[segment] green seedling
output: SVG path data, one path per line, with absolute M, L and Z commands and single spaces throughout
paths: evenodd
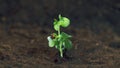
M 72 36 L 67 34 L 67 33 L 62 32 L 60 31 L 60 27 L 68 27 L 70 23 L 70 20 L 68 18 L 64 17 L 63 18 L 60 14 L 59 17 L 58 21 L 56 18 L 53 23 L 55 31 L 57 31 L 57 33 L 53 33 L 52 35 L 47 37 L 48 41 L 49 47 L 54 47 L 59 50 L 61 58 L 62 56 L 63 58 L 63 52 L 66 48 L 68 50 L 72 48 L 72 41 L 71 43 L 70 39 Z

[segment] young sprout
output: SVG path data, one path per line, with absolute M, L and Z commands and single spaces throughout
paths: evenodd
M 60 27 L 68 27 L 70 24 L 70 20 L 68 18 L 64 17 L 63 18 L 60 14 L 59 16 L 59 20 L 55 19 L 53 25 L 54 25 L 54 29 L 58 32 L 57 33 L 53 33 L 52 35 L 47 37 L 48 41 L 49 47 L 54 47 L 58 49 L 60 53 L 60 56 L 63 57 L 63 52 L 66 48 L 68 50 L 72 48 L 72 41 L 71 43 L 70 39 L 72 36 L 67 34 L 67 33 L 62 32 L 60 31 Z

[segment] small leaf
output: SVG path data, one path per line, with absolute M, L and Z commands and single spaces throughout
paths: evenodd
M 54 22 L 54 28 L 57 32 L 60 28 L 60 25 L 56 19 L 55 18 L 53 24 Z
M 55 45 L 56 48 L 59 49 L 59 43 L 58 39 L 54 39 Z
M 70 49 L 72 48 L 72 42 L 68 39 L 67 38 L 64 42 L 64 44 L 65 48 L 69 50 Z
M 54 47 L 55 43 L 51 38 L 50 36 L 47 37 L 48 41 L 49 47 Z
M 67 33 L 62 32 L 61 34 L 63 38 L 71 38 L 72 36 L 67 34 Z
M 61 18 L 59 22 L 62 27 L 66 27 L 69 26 L 70 22 L 70 20 L 68 18 L 64 17 L 62 17 L 62 20 Z
M 57 25 L 54 25 L 54 29 L 57 31 L 60 29 L 60 25 L 59 24 L 55 24 Z

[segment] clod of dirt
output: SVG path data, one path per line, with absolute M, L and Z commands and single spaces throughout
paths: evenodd
M 3 60 L 1 61 L 5 60 L 9 60 L 10 58 L 10 56 L 2 53 L 1 51 L 0 53 L 0 60 Z
M 108 45 L 113 48 L 118 49 L 120 48 L 120 42 L 112 42 Z
M 31 56 L 31 57 L 35 55 L 37 52 L 37 48 L 30 48 L 27 53 L 27 55 Z

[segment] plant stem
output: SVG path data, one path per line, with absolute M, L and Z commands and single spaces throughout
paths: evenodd
M 60 44 L 59 43 L 60 48 L 59 49 L 61 58 L 62 56 L 63 58 L 63 53 L 62 46 L 62 42 L 63 41 L 59 40 Z M 58 37 L 61 38 L 60 33 L 60 27 L 59 25 L 58 33 Z
M 63 53 L 62 46 L 62 42 L 60 40 L 60 56 L 63 57 Z
M 63 57 L 62 45 L 62 41 L 58 41 L 60 42 L 59 47 L 60 45 L 59 51 L 60 49 L 60 56 Z M 60 39 L 60 28 L 59 26 L 58 35 Z
M 60 35 L 60 27 L 59 25 L 58 35 Z

